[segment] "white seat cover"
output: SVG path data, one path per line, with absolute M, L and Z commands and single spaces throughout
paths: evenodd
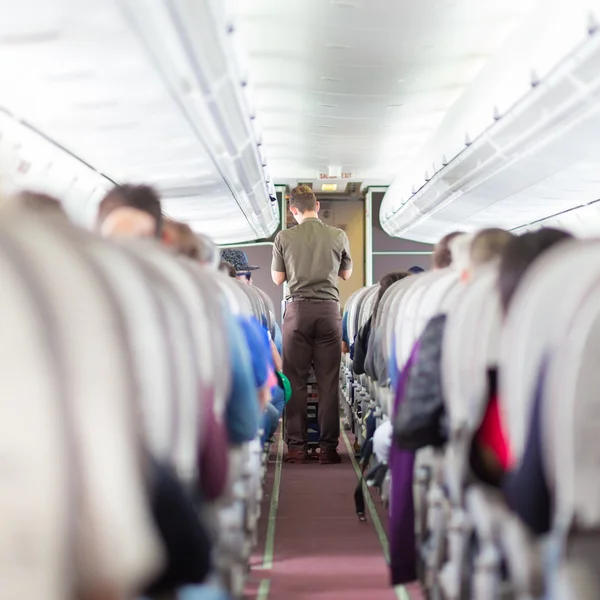
M 71 435 L 65 418 L 66 408 L 60 380 L 60 369 L 48 321 L 44 322 L 44 299 L 25 283 L 32 276 L 0 235 L 0 277 L 2 281 L 0 296 L 0 356 L 2 391 L 0 409 L 0 599 L 7 600 L 19 598 L 45 598 L 49 600 L 62 600 L 71 597 L 74 580 L 74 541 L 72 525 L 75 498 L 72 475 L 74 470 L 69 456 L 73 452 Z
M 597 365 L 600 354 L 600 269 L 595 282 L 582 301 L 569 316 L 559 335 L 559 341 L 548 364 L 544 383 L 541 418 L 543 452 L 545 471 L 554 495 L 556 525 L 576 523 L 577 529 L 597 529 L 600 525 L 600 445 L 598 439 L 600 408 L 600 370 Z
M 404 297 L 409 290 L 419 281 L 420 277 L 414 276 L 410 276 L 397 282 L 390 287 L 390 301 L 385 305 L 380 326 L 383 336 L 383 352 L 386 362 L 389 361 L 392 348 L 392 343 L 397 343 L 394 341 L 396 326 L 400 308 Z
M 415 278 L 415 282 L 406 293 L 401 300 L 396 314 L 394 331 L 397 351 L 396 356 L 397 367 L 401 371 L 408 359 L 415 343 L 417 339 L 415 336 L 416 332 L 415 325 L 416 315 L 425 293 L 434 282 L 446 274 L 446 270 L 440 270 L 425 273 Z
M 168 323 L 163 309 L 151 282 L 136 258 L 121 248 L 93 236 L 86 236 L 86 248 L 90 257 L 102 271 L 123 311 L 134 365 L 134 372 L 140 395 L 140 407 L 149 446 L 154 456 L 160 459 L 169 459 L 174 443 L 175 416 L 174 403 L 177 391 L 168 342 Z
M 458 273 L 449 269 L 443 271 L 444 274 L 432 282 L 424 294 L 420 303 L 417 308 L 414 323 L 414 333 L 415 340 L 420 338 L 429 321 L 435 316 L 443 312 L 443 305 L 445 300 L 453 294 L 454 289 L 460 285 Z
M 232 313 L 228 305 L 226 293 L 221 289 L 216 279 L 220 279 L 219 273 L 200 266 L 190 261 L 185 260 L 183 266 L 188 269 L 194 278 L 199 292 L 202 296 L 209 315 L 209 331 L 206 338 L 210 341 L 210 348 L 215 366 L 215 375 L 213 379 L 215 416 L 221 421 L 224 417 L 227 402 L 231 388 L 231 371 L 229 341 L 228 337 L 225 333 L 228 327 L 227 319 L 232 317 Z
M 167 308 L 167 316 L 173 337 L 171 347 L 174 353 L 179 385 L 176 412 L 175 443 L 172 449 L 172 459 L 181 478 L 187 482 L 193 482 L 198 477 L 198 449 L 200 445 L 199 433 L 201 428 L 203 389 L 207 389 L 206 380 L 214 375 L 207 370 L 213 367 L 212 360 L 204 359 L 208 354 L 206 344 L 201 355 L 202 345 L 208 328 L 201 298 L 189 274 L 182 269 L 175 258 L 152 243 L 137 240 L 127 242 L 126 248 L 144 262 Z
M 149 512 L 141 449 L 141 429 L 137 421 L 135 387 L 120 314 L 110 294 L 87 260 L 82 246 L 75 243 L 68 234 L 34 218 L 19 220 L 17 227 L 8 219 L 2 222 L 0 233 L 13 241 L 23 261 L 28 263 L 45 296 L 57 338 L 57 350 L 65 370 L 65 397 L 73 423 L 74 445 L 79 467 L 77 473 L 81 487 L 78 491 L 79 506 L 76 514 L 78 587 L 83 590 L 98 590 L 107 585 L 114 586 L 124 594 L 130 594 L 156 572 L 162 552 Z
M 573 307 L 578 305 L 600 265 L 600 241 L 570 241 L 560 243 L 543 254 L 527 271 L 515 294 L 502 332 L 499 363 L 499 396 L 514 458 L 518 463 L 522 456 L 532 403 L 540 367 L 544 356 L 555 346 L 560 319 L 572 313 Z
M 482 419 L 487 397 L 487 369 L 496 364 L 498 352 L 502 316 L 497 288 L 497 268 L 490 266 L 479 271 L 474 280 L 464 286 L 464 290 L 459 301 L 448 314 L 443 343 L 442 360 L 442 377 L 445 400 L 452 426 L 457 428 L 465 424 L 471 432 L 478 427 Z

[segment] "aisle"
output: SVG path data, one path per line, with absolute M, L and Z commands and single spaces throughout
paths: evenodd
M 380 516 L 374 519 L 369 516 L 367 523 L 359 522 L 354 511 L 353 492 L 357 483 L 356 471 L 346 447 L 349 440 L 341 439 L 339 449 L 343 457 L 342 465 L 296 464 L 280 464 L 284 444 L 275 444 L 269 465 L 258 542 L 253 559 L 246 595 L 246 600 L 326 600 L 408 600 L 412 598 L 404 588 L 395 592 L 388 586 L 388 574 L 382 546 L 386 545 L 384 529 L 379 520 L 385 518 L 383 507 L 376 507 Z M 378 538 L 377 525 L 384 540 Z

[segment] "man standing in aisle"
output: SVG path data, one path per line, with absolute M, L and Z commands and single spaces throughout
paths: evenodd
M 291 382 L 292 396 L 286 407 L 286 439 L 288 447 L 286 462 L 306 462 L 309 458 L 307 450 L 307 413 L 306 396 L 310 369 L 313 362 L 319 391 L 318 414 L 320 433 L 320 464 L 334 464 L 342 461 L 337 451 L 339 435 L 339 413 L 338 394 L 342 333 L 337 277 L 348 280 L 353 272 L 348 239 L 344 231 L 324 224 L 318 219 L 319 203 L 310 187 L 302 185 L 292 190 L 289 202 L 290 210 L 298 225 L 277 235 L 273 248 L 272 277 L 276 286 L 288 281 L 289 291 L 283 325 L 283 371 Z

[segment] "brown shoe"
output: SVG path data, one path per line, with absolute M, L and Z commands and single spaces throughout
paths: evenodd
M 283 461 L 287 463 L 307 463 L 311 460 L 307 451 L 302 449 L 290 449 L 284 457 Z
M 319 460 L 320 464 L 339 464 L 342 462 L 342 458 L 335 449 L 322 449 L 319 456 Z

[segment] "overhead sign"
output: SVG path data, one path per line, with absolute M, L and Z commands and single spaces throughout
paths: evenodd
M 325 172 L 320 172 L 319 175 L 319 179 L 321 180 L 334 179 L 351 179 L 352 177 L 352 173 L 342 172 L 340 176 L 331 176 L 329 173 Z

